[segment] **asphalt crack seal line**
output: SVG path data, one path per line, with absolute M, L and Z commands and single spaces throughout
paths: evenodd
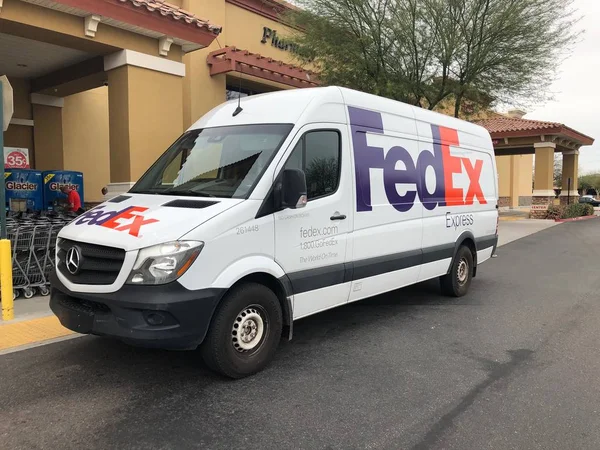
M 495 383 L 511 376 L 518 366 L 532 360 L 534 351 L 527 349 L 520 349 L 516 350 L 509 350 L 510 360 L 506 362 L 502 363 L 486 360 L 485 362 L 489 367 L 489 373 L 487 378 L 472 388 L 455 407 L 439 419 L 430 429 L 419 443 L 412 447 L 412 450 L 422 450 L 429 449 L 440 440 L 447 430 L 454 426 L 454 420 L 469 408 L 482 393 L 488 388 Z
M 56 316 L 50 316 L 41 318 L 12 323 L 0 324 L 0 354 L 4 354 L 42 344 L 53 342 L 57 339 L 62 339 L 80 336 L 79 335 L 63 327 Z

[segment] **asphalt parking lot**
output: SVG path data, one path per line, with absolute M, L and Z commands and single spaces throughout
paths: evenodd
M 189 449 L 285 449 L 600 449 L 600 320 L 598 246 L 589 243 L 600 242 L 599 218 L 549 228 L 501 247 L 496 258 L 482 265 L 467 297 L 452 300 L 441 296 L 436 282 L 428 282 L 298 321 L 293 342 L 284 342 L 272 366 L 254 377 L 237 381 L 224 380 L 206 371 L 196 354 L 143 350 L 95 337 L 85 337 L 0 356 L 0 436 L 3 449 Z

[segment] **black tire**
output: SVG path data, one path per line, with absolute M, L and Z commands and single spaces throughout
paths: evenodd
M 467 293 L 471 283 L 473 275 L 473 256 L 470 249 L 466 246 L 460 246 L 452 263 L 450 270 L 448 274 L 440 277 L 440 284 L 442 292 L 445 295 L 455 297 L 462 297 Z
M 238 379 L 248 376 L 260 371 L 270 363 L 280 342 L 282 330 L 282 311 L 278 297 L 268 288 L 260 284 L 249 283 L 238 286 L 228 293 L 216 311 L 206 337 L 201 346 L 201 354 L 206 364 L 214 371 L 231 378 Z M 243 329 L 242 324 L 246 325 Z

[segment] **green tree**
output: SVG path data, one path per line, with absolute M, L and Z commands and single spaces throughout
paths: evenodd
M 338 160 L 335 158 L 326 158 L 322 157 L 313 159 L 305 170 L 309 198 L 315 195 L 322 195 L 329 192 L 337 186 L 337 181 L 339 177 L 339 169 Z
M 600 192 L 600 173 L 592 173 L 588 174 L 579 176 L 578 181 L 578 187 L 583 195 L 587 194 L 588 190 L 591 190 L 596 192 Z
M 518 104 L 524 100 L 537 101 L 547 98 L 547 88 L 553 80 L 554 69 L 578 34 L 574 29 L 575 18 L 571 0 L 296 0 L 301 9 L 290 13 L 289 18 L 299 31 L 294 38 L 300 49 L 299 58 L 302 63 L 311 63 L 320 74 L 320 78 L 324 83 L 344 86 L 433 109 L 442 102 L 450 100 L 455 104 L 454 115 L 458 116 L 466 99 L 471 104 L 491 100 Z
M 561 188 L 562 186 L 562 154 L 555 154 L 554 157 L 554 163 L 553 180 L 554 186 Z

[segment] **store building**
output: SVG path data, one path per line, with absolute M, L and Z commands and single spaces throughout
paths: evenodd
M 286 39 L 292 31 L 285 22 L 285 13 L 293 6 L 279 0 L 150 0 L 0 0 L 0 75 L 7 74 L 15 92 L 15 113 L 5 137 L 5 147 L 28 149 L 30 166 L 39 170 L 77 170 L 83 172 L 87 203 L 104 200 L 101 190 L 106 185 L 110 196 L 127 190 L 156 158 L 188 127 L 211 108 L 238 95 L 251 95 L 275 90 L 319 86 L 318 75 L 296 66 L 295 47 Z M 501 206 L 513 207 L 537 202 L 531 188 L 535 153 L 536 190 L 548 200 L 552 184 L 546 178 L 551 175 L 553 152 L 563 152 L 566 170 L 577 165 L 573 151 L 592 142 L 588 137 L 564 127 L 529 132 L 530 124 L 521 125 L 526 131 L 492 118 L 481 123 L 491 131 L 497 150 Z M 525 121 L 517 116 L 508 119 Z
M 552 122 L 524 119 L 525 112 L 516 110 L 510 112 L 507 116 L 497 115 L 476 122 L 488 129 L 493 141 L 497 163 L 499 190 L 499 204 L 500 208 L 531 207 L 533 217 L 543 217 L 548 205 L 555 203 L 556 191 L 554 183 L 554 168 L 555 154 L 560 154 L 562 158 L 560 193 L 557 202 L 563 204 L 576 201 L 579 196 L 578 187 L 579 153 L 581 147 L 593 145 L 594 139 L 563 124 Z
M 245 95 L 274 90 L 316 85 L 310 73 L 292 66 L 293 48 L 284 40 L 288 30 L 278 19 L 282 7 L 279 2 L 258 0 L 172 0 L 168 3 L 154 0 L 0 0 L 0 75 L 6 74 L 14 89 L 15 113 L 5 136 L 5 147 L 27 149 L 30 167 L 40 170 L 78 170 L 84 173 L 86 201 L 97 202 L 103 199 L 102 188 L 107 185 L 110 193 L 126 191 L 151 163 L 191 124 L 210 109 L 240 91 Z

